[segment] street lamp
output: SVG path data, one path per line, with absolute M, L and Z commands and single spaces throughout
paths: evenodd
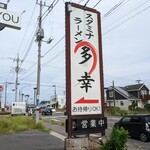
M 30 87 L 30 85 L 25 85 L 27 86 L 23 86 L 21 89 L 20 91 L 19 89 L 19 100 L 22 101 L 23 101 L 23 97 L 24 93 L 23 95 L 23 89 L 27 87 Z

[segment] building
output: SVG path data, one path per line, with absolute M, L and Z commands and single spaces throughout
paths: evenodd
M 44 107 L 48 105 L 54 107 L 55 108 L 57 108 L 61 109 L 65 107 L 66 103 L 66 99 L 65 95 L 55 95 L 51 96 L 49 101 L 41 101 L 39 105 L 40 107 Z
M 129 85 L 125 86 L 125 87 L 111 86 L 106 89 L 106 100 L 107 106 L 113 106 L 120 107 L 122 109 L 128 110 L 128 107 L 134 102 L 136 102 L 138 107 L 139 107 L 143 108 L 145 104 L 150 103 L 150 99 L 149 90 L 144 83 L 143 84 L 139 84 Z

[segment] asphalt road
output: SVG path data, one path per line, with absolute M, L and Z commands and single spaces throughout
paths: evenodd
M 150 150 L 150 141 L 148 142 L 142 142 L 138 139 L 133 139 L 129 138 L 127 145 L 128 145 L 128 150 Z M 55 132 L 59 133 L 59 134 L 64 136 L 64 138 L 60 138 L 61 139 L 63 140 L 66 136 L 67 138 L 67 134 L 66 134 L 64 126 L 60 126 L 58 122 L 58 125 L 44 124 L 48 127 L 49 125 L 49 129 L 50 128 Z M 107 117 L 108 125 L 108 129 L 106 131 L 106 136 L 108 136 L 111 132 L 113 126 L 115 122 L 116 122 L 122 117 L 113 116 L 109 116 Z M 62 114 L 64 113 L 56 113 L 55 115 L 49 116 L 45 116 L 42 118 L 52 119 L 52 118 L 59 122 L 60 121 L 65 120 L 66 117 Z M 57 137 L 59 138 L 59 136 Z
M 58 123 L 59 124 L 51 124 L 48 122 L 44 122 L 43 120 L 43 124 L 47 127 L 52 129 L 52 132 L 48 133 L 45 133 L 37 131 L 33 131 L 19 132 L 15 134 L 11 135 L 8 135 L 0 136 L 0 150 L 64 150 L 64 140 L 67 136 L 66 132 L 65 131 L 65 127 L 60 125 L 59 123 L 60 122 L 64 121 L 66 117 L 62 114 L 64 113 L 57 113 L 54 115 L 50 116 L 46 116 L 42 117 L 43 119 L 46 118 L 50 120 L 52 118 L 59 122 Z M 150 150 L 150 142 L 141 142 L 140 140 L 136 139 L 129 139 L 127 145 L 128 143 L 128 150 Z M 108 128 L 106 131 L 107 137 L 111 132 L 111 131 L 113 124 L 120 118 L 118 117 L 108 117 Z
M 54 136 L 50 135 L 49 133 L 45 133 L 37 131 L 27 131 L 25 132 L 20 132 L 12 135 L 8 135 L 0 136 L 0 150 L 64 150 L 64 143 L 63 141 L 59 139 Z

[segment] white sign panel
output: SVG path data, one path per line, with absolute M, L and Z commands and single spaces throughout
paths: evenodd
M 71 36 L 70 40 L 71 40 L 70 48 L 71 65 L 71 115 L 87 115 L 102 114 L 101 96 L 100 81 L 100 69 L 99 50 L 98 19 L 97 14 L 93 12 L 73 7 L 71 7 L 70 20 L 70 32 Z
M 8 27 L 17 29 L 21 29 L 21 14 L 10 11 L 9 11 L 6 9 L 4 9 L 0 8 L 0 23 L 4 24 Z

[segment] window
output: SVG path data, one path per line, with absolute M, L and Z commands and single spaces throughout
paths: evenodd
M 141 117 L 132 117 L 131 123 L 132 122 L 138 123 L 141 122 Z
M 109 97 L 112 98 L 113 96 L 113 91 L 109 91 Z
M 122 101 L 120 101 L 120 105 L 123 106 L 124 106 L 124 102 Z
M 141 90 L 141 95 L 146 95 L 147 93 L 147 91 L 145 90 Z
M 125 117 L 121 120 L 123 121 L 121 122 L 128 123 L 131 121 L 131 117 Z

